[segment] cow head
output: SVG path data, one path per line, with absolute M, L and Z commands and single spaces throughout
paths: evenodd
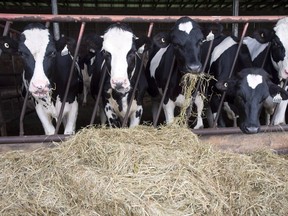
M 130 27 L 122 23 L 115 23 L 108 27 L 103 36 L 98 38 L 94 40 L 94 46 L 97 47 L 101 46 L 106 65 L 110 75 L 110 82 L 112 89 L 120 93 L 124 94 L 130 91 L 131 87 L 131 83 L 130 82 L 134 74 L 136 67 L 136 53 L 139 48 L 148 41 L 141 38 L 136 38 L 132 31 Z
M 6 41 L 2 44 L 4 44 L 4 49 L 2 46 L 2 50 L 11 54 L 20 54 L 24 62 L 24 76 L 26 86 L 35 98 L 36 97 L 41 98 L 46 96 L 51 90 L 51 85 L 49 80 L 52 74 L 52 69 L 54 58 L 56 55 L 56 50 L 55 45 L 53 39 L 46 27 L 39 23 L 34 23 L 28 25 L 21 34 L 19 40 L 14 40 L 6 38 Z
M 246 68 L 239 72 L 236 77 L 234 77 L 223 82 L 219 82 L 215 85 L 219 90 L 226 91 L 227 95 L 232 97 L 237 108 L 239 113 L 240 129 L 245 133 L 250 134 L 259 132 L 260 127 L 260 123 L 259 119 L 261 110 L 263 106 L 266 108 L 271 110 L 273 106 L 272 99 L 276 94 L 280 94 L 283 100 L 288 98 L 288 93 L 284 90 L 271 82 L 268 77 L 268 74 L 263 69 L 259 68 Z
M 254 37 L 261 43 L 264 43 L 271 42 L 271 59 L 274 67 L 278 72 L 278 76 L 280 80 L 288 78 L 288 18 L 282 18 L 284 19 L 280 19 L 272 30 L 262 29 L 259 30 L 254 33 Z
M 202 69 L 201 58 L 201 46 L 203 42 L 204 37 L 198 23 L 197 23 L 188 17 L 182 17 L 177 20 L 174 26 L 169 33 L 160 33 L 154 36 L 153 40 L 156 45 L 161 48 L 167 47 L 169 45 L 173 47 L 175 56 L 176 57 L 177 65 L 179 69 L 182 73 L 192 73 L 196 74 L 200 73 Z

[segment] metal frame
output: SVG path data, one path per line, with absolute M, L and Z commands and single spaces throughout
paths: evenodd
M 154 23 L 172 23 L 176 21 L 181 16 L 112 16 L 82 15 L 54 15 L 18 14 L 0 14 L 0 20 L 4 21 L 15 22 L 32 22 L 36 21 L 49 22 L 82 22 L 81 26 L 76 47 L 76 55 L 78 51 L 83 33 L 85 29 L 85 22 L 122 22 L 145 23 L 150 23 L 148 35 L 151 35 L 152 28 Z M 249 22 L 276 22 L 285 16 L 263 16 L 259 17 L 251 16 L 233 16 L 235 17 L 227 16 L 189 16 L 193 19 L 198 22 L 209 22 L 232 23 L 246 23 L 247 28 Z M 22 140 L 25 142 L 43 142 L 60 141 L 59 138 L 63 135 L 57 135 L 59 127 L 58 125 L 55 135 L 47 136 L 23 136 L 15 138 L 16 137 L 0 137 L 0 144 L 18 142 Z M 191 130 L 195 133 L 201 135 L 228 133 L 236 133 L 241 130 L 238 128 L 226 128 L 220 129 L 210 128 L 208 129 L 203 129 Z M 277 131 L 281 130 L 288 131 L 288 126 L 264 126 L 260 128 L 262 132 L 267 131 Z M 71 79 L 69 77 L 69 82 L 65 93 L 67 94 Z M 73 59 L 70 74 L 74 67 L 75 62 Z M 60 113 L 58 119 L 62 119 L 62 113 Z M 89 124 L 93 124 L 94 120 L 93 118 Z M 94 117 L 94 111 L 92 117 L 96 118 Z M 97 100 L 95 106 L 95 108 L 97 104 Z M 65 104 L 66 99 L 63 103 Z M 98 102 L 100 100 L 97 98 Z M 58 121 L 60 126 L 60 121 Z M 126 122 L 123 125 L 125 126 Z M 94 108 L 95 114 L 96 112 Z

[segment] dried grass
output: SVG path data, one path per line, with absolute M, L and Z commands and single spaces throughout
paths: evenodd
M 149 126 L 140 126 L 134 129 L 125 129 L 85 128 L 79 132 L 72 138 L 51 149 L 43 149 L 31 152 L 16 151 L 0 155 L 0 215 L 6 215 L 138 215 L 166 215 L 265 215 L 288 215 L 288 161 L 268 151 L 262 151 L 246 155 L 215 151 L 210 146 L 200 142 L 197 137 L 189 130 L 175 125 L 155 129 Z

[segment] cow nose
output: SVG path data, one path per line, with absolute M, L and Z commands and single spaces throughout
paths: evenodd
M 252 127 L 247 127 L 243 128 L 246 130 L 244 132 L 248 134 L 253 134 L 258 133 L 260 128 L 258 127 L 250 126 Z
M 111 80 L 111 84 L 112 88 L 116 90 L 117 91 L 128 91 L 129 89 L 130 84 L 128 80 L 129 79 L 123 78 L 119 78 L 117 79 L 113 79 Z
M 192 64 L 187 66 L 188 71 L 191 71 L 191 73 L 199 73 L 201 71 L 202 65 L 200 64 Z

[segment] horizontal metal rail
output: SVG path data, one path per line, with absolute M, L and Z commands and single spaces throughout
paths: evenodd
M 173 23 L 182 16 L 129 16 L 113 15 L 109 16 L 95 15 L 55 15 L 45 14 L 41 15 L 35 14 L 14 14 L 0 13 L 0 20 L 5 21 L 9 21 L 13 22 L 17 21 L 22 22 L 37 22 L 41 21 L 46 22 L 72 22 L 80 24 L 84 22 L 122 22 L 145 23 Z M 188 16 L 198 22 L 212 22 L 229 23 L 266 22 L 276 22 L 280 19 L 286 16 Z M 32 143 L 43 143 L 60 142 L 72 136 L 58 134 L 56 135 L 44 135 L 14 136 L 0 137 L 0 144 Z M 193 130 L 193 128 L 191 131 L 198 135 L 204 136 L 242 133 L 242 131 L 237 127 L 230 127 L 226 128 L 209 128 Z M 263 126 L 260 128 L 260 132 L 273 132 L 288 131 L 288 125 L 282 126 Z
M 61 15 L 41 14 L 43 15 L 37 14 L 18 14 L 0 13 L 0 20 L 9 21 L 21 21 L 25 22 L 29 21 L 29 22 L 33 21 L 58 22 L 119 22 L 119 21 L 123 22 L 152 23 L 150 22 L 169 23 L 173 23 L 182 16 L 147 16 L 143 15 L 139 16 L 110 15 Z M 197 22 L 216 22 L 235 23 L 258 22 L 276 22 L 280 19 L 287 16 L 188 16 Z
M 60 142 L 71 137 L 73 137 L 73 135 L 68 135 L 58 134 L 56 135 L 38 135 L 16 136 L 12 136 L 0 137 L 0 145 L 3 144 L 24 143 L 35 143 L 56 142 Z M 215 128 L 195 129 L 191 129 L 192 132 L 198 135 L 203 136 L 220 135 L 235 134 L 244 133 L 238 128 L 240 127 L 228 127 L 224 128 Z M 288 125 L 284 125 L 282 126 L 276 125 L 278 126 L 261 126 L 260 131 L 261 132 L 281 132 L 288 131 Z M 246 134 L 242 135 L 248 136 L 250 136 Z

